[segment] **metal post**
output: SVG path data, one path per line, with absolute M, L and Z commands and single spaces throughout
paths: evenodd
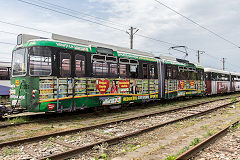
M 130 49 L 133 49 L 133 38 L 134 34 L 140 29 L 137 29 L 134 33 L 133 31 L 137 28 L 130 27 L 129 31 L 130 29 L 130 34 L 127 30 L 126 33 L 128 33 L 130 36 Z
M 198 60 L 198 64 L 200 64 L 200 54 L 206 53 L 203 51 L 198 50 L 197 53 Z
M 223 70 L 225 70 L 225 59 L 224 57 L 222 61 L 223 63 Z

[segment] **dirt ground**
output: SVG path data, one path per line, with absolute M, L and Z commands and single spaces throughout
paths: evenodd
M 116 156 L 115 158 L 112 158 L 112 160 L 156 160 L 165 159 L 171 155 L 175 155 L 182 149 L 186 146 L 190 145 L 194 138 L 197 138 L 201 140 L 204 139 L 213 134 L 236 119 L 240 118 L 240 103 L 233 105 L 229 108 L 220 110 L 212 113 L 208 115 L 197 118 L 184 121 L 158 129 L 157 129 L 152 132 L 143 135 L 138 138 L 139 145 L 137 146 L 142 146 L 133 151 L 121 152 L 120 156 Z

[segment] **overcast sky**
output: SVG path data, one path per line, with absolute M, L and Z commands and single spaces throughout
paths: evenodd
M 196 50 L 201 50 L 206 52 L 206 54 L 202 54 L 200 60 L 200 64 L 205 67 L 210 67 L 220 69 L 222 68 L 221 58 L 226 58 L 226 70 L 240 72 L 240 48 L 237 47 L 219 38 L 188 21 L 182 17 L 153 0 L 59 0 L 52 0 L 48 2 L 77 11 L 78 12 L 71 12 L 62 8 L 55 8 L 58 6 L 50 6 L 38 0 L 23 0 L 36 4 L 79 17 L 79 19 L 34 6 L 15 0 L 0 0 L 0 21 L 12 23 L 68 36 L 100 42 L 125 47 L 129 47 L 129 36 L 125 31 L 131 26 L 135 27 L 139 29 L 138 34 L 180 45 L 184 45 L 192 49 L 188 49 L 189 55 L 187 59 L 193 62 L 197 62 Z M 236 0 L 176 0 L 158 0 L 169 6 L 202 25 L 236 44 L 240 44 L 240 16 L 240 1 Z M 161 53 L 167 55 L 179 58 L 183 58 L 184 54 L 180 52 L 175 52 L 169 49 L 172 45 L 150 40 L 136 35 L 134 38 L 134 49 L 152 52 L 157 56 Z M 0 42 L 16 43 L 16 35 L 4 33 L 4 32 L 33 34 L 44 37 L 50 37 L 51 34 L 5 24 L 0 22 Z M 0 44 L 0 57 L 1 61 L 11 61 L 11 51 L 15 45 Z M 85 20 L 90 20 L 104 25 L 99 25 Z M 113 29 L 105 26 L 109 26 L 119 29 L 117 30 Z

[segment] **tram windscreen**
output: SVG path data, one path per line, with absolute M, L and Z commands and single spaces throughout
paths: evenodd
M 27 64 L 27 56 L 26 49 L 24 48 L 20 49 L 17 49 L 17 50 L 13 52 L 12 65 L 12 75 L 15 76 L 22 76 L 26 74 L 27 66 L 26 68 Z
M 29 65 L 30 75 L 35 76 L 49 76 L 51 73 L 52 69 L 51 50 L 49 47 L 43 47 L 37 46 L 39 47 L 32 47 L 30 50 L 30 58 Z

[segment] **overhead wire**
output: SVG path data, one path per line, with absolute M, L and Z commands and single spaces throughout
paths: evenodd
M 61 11 L 57 11 L 57 10 L 46 7 L 36 4 L 22 0 L 16 0 L 30 5 L 36 6 L 40 8 L 42 8 L 53 11 L 54 12 L 55 12 L 69 16 L 86 21 L 100 25 L 117 30 L 124 32 L 126 32 L 125 30 L 110 26 L 97 22 L 83 18 L 66 13 Z M 136 34 L 137 36 L 151 40 L 159 42 L 164 44 L 171 45 L 178 45 L 173 43 L 157 39 L 147 36 L 140 34 Z M 28 27 L 21 25 L 16 24 L 2 21 L 0 19 L 0 23 L 3 23 L 16 26 L 25 28 L 34 30 L 47 33 L 51 33 L 52 32 L 41 30 L 42 29 L 31 28 L 33 27 Z M 197 50 L 191 48 L 187 48 L 189 49 L 196 52 Z M 59 7 L 66 8 L 64 9 L 70 10 L 71 10 L 71 9 L 60 6 L 57 7 Z M 46 2 L 42 0 L 39 1 L 41 1 L 52 5 L 51 3 Z M 212 55 L 208 54 L 206 54 L 210 56 Z M 74 11 L 73 9 L 72 11 Z M 8 44 L 10 44 L 9 42 Z
M 16 45 L 17 44 L 5 42 L 0 42 L 2 44 L 12 45 Z
M 21 25 L 14 23 L 12 23 L 0 20 L 0 23 L 2 23 L 15 26 L 20 27 L 27 29 L 29 29 L 41 32 L 48 33 L 52 33 L 50 32 L 39 29 L 33 28 L 34 27 L 29 27 Z
M 16 0 L 30 5 L 31 5 L 41 8 L 55 12 L 61 14 L 69 16 L 77 19 L 86 21 L 96 24 L 110 28 L 124 32 L 126 32 L 125 30 L 117 28 L 118 27 L 115 27 L 104 24 L 91 20 L 84 18 L 80 17 L 67 13 L 60 11 L 47 7 L 43 6 L 33 3 L 23 0 Z
M 131 26 L 123 24 L 118 23 L 113 21 L 107 20 L 103 18 L 95 16 L 82 12 L 78 11 L 68 8 L 55 4 L 47 2 L 43 0 L 34 0 L 38 2 L 38 3 L 41 2 L 45 4 L 49 5 L 56 8 L 60 8 L 71 12 L 74 13 L 80 14 L 86 16 L 90 18 L 96 19 L 100 21 L 110 23 L 110 24 L 120 26 L 131 27 Z
M 0 32 L 7 34 L 16 35 L 17 35 L 19 34 L 11 32 L 0 30 Z
M 235 43 L 231 41 L 220 35 L 209 29 L 198 23 L 191 19 L 179 12 L 163 3 L 158 0 L 153 0 L 156 2 L 172 11 L 184 18 L 196 25 L 212 34 L 229 43 L 239 48 L 239 47 L 240 46 Z

